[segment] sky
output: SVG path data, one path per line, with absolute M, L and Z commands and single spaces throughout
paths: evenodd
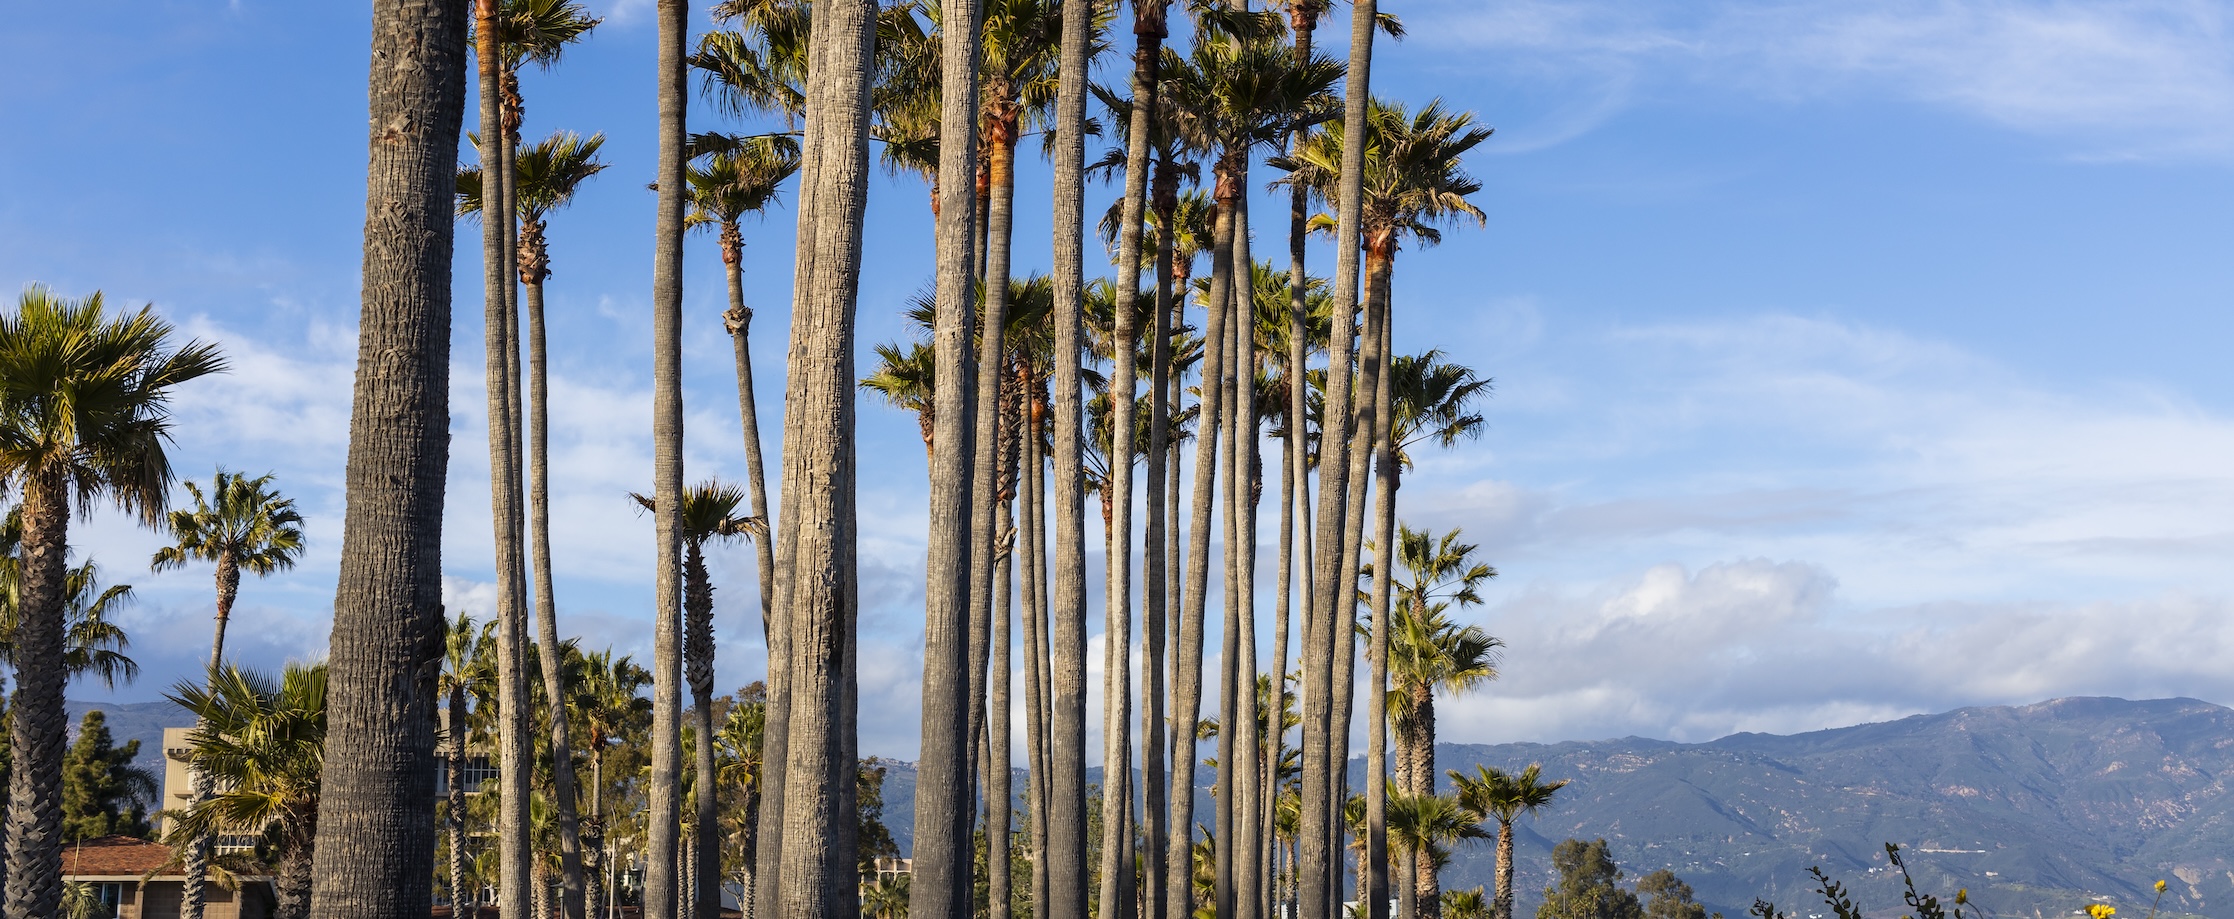
M 1444 740 L 1483 743 L 1645 736 L 1695 742 L 1739 731 L 1811 730 L 1953 708 L 2078 696 L 2234 698 L 2234 360 L 2234 2 L 1949 0 L 1626 3 L 1605 0 L 1391 1 L 1410 37 L 1375 46 L 1374 92 L 1415 107 L 1437 97 L 1496 130 L 1467 160 L 1487 223 L 1449 228 L 1439 248 L 1406 248 L 1394 269 L 1399 353 L 1436 349 L 1496 381 L 1480 439 L 1420 455 L 1399 507 L 1414 528 L 1459 529 L 1501 573 L 1466 616 L 1508 643 L 1498 682 L 1439 706 Z M 227 646 L 233 659 L 262 668 L 324 654 L 337 567 L 363 219 L 367 13 L 361 5 L 171 0 L 142 4 L 46 4 L 18 12 L 0 47 L 0 281 L 154 307 L 189 335 L 220 343 L 233 370 L 179 391 L 173 459 L 182 476 L 206 482 L 213 467 L 274 474 L 308 519 L 309 548 L 296 570 L 244 585 Z M 551 221 L 552 534 L 562 632 L 649 658 L 651 526 L 626 496 L 648 485 L 653 34 L 649 0 L 587 0 L 607 21 L 551 71 L 526 74 L 527 134 L 603 131 L 608 170 Z M 910 759 L 918 743 L 925 494 L 915 419 L 864 399 L 860 425 L 863 750 Z M 139 597 L 122 617 L 145 672 L 132 686 L 74 685 L 73 697 L 153 700 L 205 660 L 212 608 L 210 571 L 147 572 L 160 537 L 104 507 L 76 526 L 72 544 Z M 451 611 L 493 609 L 477 226 L 460 224 L 444 571 Z M 691 242 L 685 286 L 686 467 L 690 478 L 743 475 L 718 250 L 710 234 Z M 898 310 L 931 276 L 928 192 L 917 179 L 879 176 L 871 190 L 859 349 L 906 336 Z M 747 229 L 745 272 L 769 453 L 776 454 L 794 215 L 781 207 Z M 725 688 L 761 674 L 751 550 L 742 543 L 712 551 Z M 1048 168 L 1028 154 L 1019 175 L 1018 272 L 1047 267 Z M 692 128 L 760 129 L 696 107 Z M 1347 31 L 1344 5 L 1319 35 L 1338 54 Z M 1257 252 L 1285 251 L 1277 229 L 1264 229 Z M 1099 608 L 1090 617 L 1098 689 Z

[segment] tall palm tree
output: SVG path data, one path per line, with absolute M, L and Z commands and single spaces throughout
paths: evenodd
M 197 341 L 175 345 L 172 327 L 147 308 L 111 317 L 99 292 L 73 302 L 34 285 L 25 290 L 12 314 L 0 316 L 0 479 L 16 488 L 23 517 L 15 636 L 16 694 L 12 715 L 6 910 L 9 915 L 51 915 L 59 903 L 61 842 L 60 784 L 63 751 L 68 529 L 73 497 L 81 514 L 94 500 L 108 499 L 149 526 L 161 519 L 172 475 L 165 448 L 170 424 L 168 401 L 177 386 L 225 367 L 214 346 Z
M 608 782 L 604 769 L 607 756 L 626 739 L 639 737 L 649 725 L 653 704 L 642 692 L 652 681 L 652 676 L 626 655 L 616 659 L 610 650 L 586 653 L 579 669 L 580 678 L 569 691 L 570 720 L 580 725 L 590 767 L 590 815 L 586 825 L 585 845 L 597 855 L 595 866 L 610 864 L 610 854 L 601 843 L 608 841 L 604 803 Z M 594 882 L 590 899 L 592 915 L 603 917 L 605 898 L 596 896 Z M 602 877 L 597 871 L 590 871 L 591 878 Z
M 713 478 L 684 491 L 680 519 L 684 549 L 684 671 L 692 696 L 692 728 L 700 742 L 695 744 L 696 785 L 693 854 L 696 860 L 697 888 L 692 892 L 693 916 L 713 916 L 719 910 L 719 825 L 713 713 L 714 644 L 713 625 L 713 588 L 703 554 L 707 543 L 746 536 L 765 539 L 765 522 L 738 513 L 747 500 L 742 490 Z M 648 509 L 657 510 L 655 501 L 637 494 L 636 500 Z
M 302 549 L 302 519 L 292 501 L 269 488 L 273 474 L 253 478 L 217 469 L 208 497 L 192 480 L 184 483 L 195 504 L 194 511 L 173 510 L 167 519 L 174 544 L 156 551 L 150 566 L 156 571 L 182 567 L 190 560 L 214 562 L 216 570 L 216 622 L 209 668 L 213 676 L 222 663 L 225 633 L 243 569 L 261 577 L 293 566 Z M 181 914 L 184 919 L 201 919 L 212 840 L 206 839 L 190 847 L 185 860 Z M 208 776 L 195 772 L 191 799 L 198 801 L 212 792 Z
M 1408 919 L 1440 919 L 1441 896 L 1438 884 L 1439 871 L 1450 855 L 1450 847 L 1461 841 L 1490 838 L 1479 826 L 1483 815 L 1464 806 L 1457 797 L 1399 790 L 1389 795 L 1388 832 L 1390 846 L 1412 867 L 1412 883 L 1405 885 L 1401 903 Z
M 347 473 L 347 505 L 331 642 L 331 689 L 336 728 L 328 738 L 325 795 L 338 803 L 322 825 L 334 834 L 314 868 L 314 900 L 328 915 L 402 919 L 431 901 L 436 685 L 419 674 L 443 634 L 440 534 L 448 449 L 452 208 L 467 61 L 465 0 L 378 0 L 373 8 L 367 213 L 382 216 L 367 223 L 358 362 Z
M 1412 794 L 1433 793 L 1435 724 L 1434 695 L 1466 692 L 1496 678 L 1496 653 L 1504 644 L 1477 626 L 1452 623 L 1444 614 L 1453 605 L 1467 607 L 1481 604 L 1479 588 L 1497 572 L 1474 558 L 1477 546 L 1458 542 L 1463 532 L 1455 529 L 1440 536 L 1400 526 L 1394 556 L 1404 575 L 1391 575 L 1397 605 L 1391 623 L 1390 666 L 1393 679 L 1387 702 L 1398 728 L 1398 785 Z
M 1415 465 L 1409 449 L 1430 440 L 1448 449 L 1462 439 L 1478 437 L 1486 422 L 1473 404 L 1488 394 L 1493 381 L 1478 376 L 1470 368 L 1445 360 L 1443 352 L 1432 350 L 1416 356 L 1398 356 L 1388 363 L 1392 390 L 1390 428 L 1393 453 L 1398 473 Z
M 1053 130 L 1053 396 L 1052 470 L 1055 537 L 1049 605 L 1051 613 L 1050 654 L 1049 831 L 1045 853 L 1049 874 L 1049 916 L 1053 919 L 1082 919 L 1087 913 L 1088 878 L 1085 803 L 1086 604 L 1083 487 L 1083 388 L 1082 383 L 1085 215 L 1083 202 L 1085 101 L 1096 29 L 1094 4 L 1066 1 L 1061 8 Z M 1132 811 L 1122 790 L 1126 771 L 1104 779 L 1105 815 L 1121 822 Z
M 799 260 L 795 270 L 794 329 L 785 403 L 783 522 L 777 553 L 789 569 L 779 572 L 778 632 L 790 635 L 789 658 L 777 669 L 788 683 L 771 702 L 770 742 L 778 740 L 777 718 L 784 720 L 784 795 L 778 863 L 783 878 L 769 904 L 782 915 L 839 915 L 854 909 L 857 840 L 855 823 L 856 735 L 855 577 L 854 330 L 870 159 L 867 136 L 877 4 L 870 0 L 826 0 L 816 5 L 806 96 L 806 144 L 798 210 Z
M 460 904 L 471 886 L 467 883 L 466 768 L 472 731 L 468 703 L 485 709 L 496 693 L 493 653 L 496 626 L 495 622 L 478 623 L 462 611 L 445 632 L 443 667 L 438 677 L 438 695 L 443 699 L 446 783 L 445 827 L 448 833 L 450 890 L 453 904 Z
M 1540 764 L 1531 764 L 1516 775 L 1487 766 L 1478 766 L 1476 776 L 1466 776 L 1454 770 L 1448 773 L 1453 781 L 1460 801 L 1468 810 L 1498 820 L 1496 893 L 1490 919 L 1511 919 L 1513 910 L 1513 824 L 1520 816 L 1537 814 L 1550 805 L 1558 791 L 1566 786 L 1570 780 L 1542 781 Z
M 270 676 L 227 665 L 204 685 L 182 680 L 166 697 L 197 717 L 197 726 L 190 734 L 190 767 L 216 777 L 216 792 L 173 814 L 166 842 L 175 847 L 190 846 L 221 831 L 260 833 L 276 857 L 275 876 L 279 919 L 303 919 L 311 914 L 312 862 L 318 837 L 328 706 L 329 672 L 326 665 L 290 665 L 276 682 Z
M 761 213 L 778 199 L 781 183 L 797 172 L 800 163 L 798 144 L 789 137 L 749 138 L 704 158 L 686 173 L 691 184 L 691 208 L 685 224 L 717 227 L 728 288 L 728 305 L 722 317 L 733 342 L 751 517 L 768 520 L 767 491 L 750 349 L 750 326 L 754 312 L 744 303 L 742 265 L 744 238 L 739 224 L 746 215 Z M 764 538 L 754 542 L 763 636 L 767 640 L 775 576 L 773 548 Z
M 647 919 L 674 919 L 678 914 L 678 856 L 681 796 L 681 637 L 684 489 L 681 366 L 682 267 L 687 198 L 687 0 L 662 0 L 657 7 L 657 153 L 653 178 L 657 193 L 652 287 L 653 339 L 653 508 L 656 548 L 655 572 L 654 699 L 648 796 L 647 868 L 642 905 Z
M 927 460 L 935 459 L 935 434 L 937 419 L 936 353 L 932 346 L 918 342 L 905 348 L 893 343 L 878 344 L 873 350 L 880 360 L 875 372 L 860 381 L 861 388 L 874 392 L 894 408 L 912 412 L 916 414 Z
M 745 919 L 755 919 L 756 912 L 752 898 L 754 869 L 758 844 L 757 828 L 761 782 L 764 776 L 765 684 L 756 683 L 738 692 L 716 739 L 723 758 L 719 778 L 722 787 L 738 789 L 740 800 L 730 824 L 737 839 L 741 879 L 739 894 L 739 909 Z
M 1300 822 L 1298 919 L 1335 919 L 1340 900 L 1337 834 L 1341 830 L 1340 811 L 1348 793 L 1339 773 L 1346 762 L 1346 745 L 1335 740 L 1338 723 L 1332 693 L 1342 661 L 1350 659 L 1350 633 L 1337 619 L 1354 618 L 1345 546 L 1351 477 L 1344 463 L 1323 464 L 1313 537 L 1311 608 L 1302 650 L 1304 707 L 1302 728 L 1304 805 Z M 1337 203 L 1337 265 L 1334 288 L 1336 322 L 1328 366 L 1331 427 L 1321 428 L 1323 443 L 1345 443 L 1352 437 L 1348 423 L 1353 404 L 1351 365 L 1358 291 L 1358 254 L 1352 241 L 1358 239 L 1362 210 L 1363 146 L 1345 152 L 1332 199 Z M 1380 768 L 1385 751 L 1384 733 L 1377 724 L 1369 728 L 1366 830 L 1366 919 L 1386 919 L 1385 808 Z M 1344 82 L 1344 124 L 1355 133 L 1365 129 L 1377 0 L 1353 0 L 1349 54 Z M 1379 650 L 1386 644 L 1375 638 L 1375 680 L 1381 679 Z M 1340 718 L 1341 737 L 1348 737 L 1348 718 Z

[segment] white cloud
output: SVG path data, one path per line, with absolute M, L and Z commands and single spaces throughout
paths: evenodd
M 2091 157 L 2225 156 L 2234 149 L 2234 46 L 2225 41 L 2234 9 L 2216 0 L 2137 0 L 2133 2 L 1958 0 L 1882 0 L 1872 3 L 1802 0 L 1661 5 L 1607 3 L 1602 0 L 1538 0 L 1502 5 L 1443 0 L 1411 14 L 1416 35 L 1445 50 L 1491 51 L 1500 65 L 1535 78 L 1605 86 L 1587 105 L 1519 130 L 1521 146 L 1553 144 L 1604 118 L 1627 99 L 1631 86 L 1693 83 L 1724 86 L 1773 98 L 1802 99 L 1841 93 L 1891 93 L 2059 139 L 2071 151 Z

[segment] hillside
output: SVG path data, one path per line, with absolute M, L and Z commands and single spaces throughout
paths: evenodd
M 1734 918 L 1758 895 L 1813 913 L 1806 868 L 1817 864 L 1847 884 L 1872 909 L 1898 905 L 1898 889 L 1881 852 L 1884 841 L 1910 848 L 1910 865 L 1929 892 L 1967 888 L 1973 901 L 1999 916 L 2068 914 L 2092 896 L 2107 897 L 2126 913 L 2145 906 L 2154 880 L 2169 880 L 2168 910 L 2234 917 L 2234 799 L 2224 779 L 2234 772 L 2234 710 L 2188 699 L 2144 701 L 2076 697 L 2023 707 L 1979 708 L 1791 736 L 1739 734 L 1701 745 L 1630 739 L 1585 743 L 1444 746 L 1437 765 L 1449 769 L 1543 763 L 1547 775 L 1574 779 L 1556 806 L 1521 833 L 1519 889 L 1534 895 L 1549 881 L 1549 846 L 1568 836 L 1606 837 L 1632 877 L 1665 866 L 1692 882 L 1704 902 Z M 1490 856 L 1475 850 L 1456 860 L 1448 881 L 1461 887 L 1491 880 Z
M 1529 917 L 1551 877 L 1550 848 L 1566 837 L 1607 838 L 1630 878 L 1667 866 L 1689 881 L 1709 907 L 1735 919 L 1760 895 L 1804 916 L 1821 912 L 1806 871 L 1820 864 L 1875 913 L 1897 915 L 1899 888 L 1882 855 L 1883 842 L 1899 842 L 1926 893 L 1967 888 L 1973 901 L 1997 917 L 2071 915 L 2093 897 L 2107 897 L 2125 915 L 2145 915 L 2150 884 L 2170 880 L 2165 912 L 2234 918 L 2234 764 L 2234 710 L 2190 699 L 2143 701 L 2075 697 L 2022 707 L 1977 708 L 1790 736 L 1740 734 L 1697 745 L 1636 738 L 1555 744 L 1441 745 L 1438 768 L 1469 770 L 1482 763 L 1515 769 L 1539 761 L 1548 776 L 1574 780 L 1547 814 L 1519 826 L 1517 882 L 1520 917 Z M 1478 843 L 1460 850 L 1444 876 L 1447 888 L 1493 884 L 1494 847 Z M 907 764 L 889 764 L 886 819 L 905 847 L 914 776 Z
M 167 700 L 132 703 L 92 702 L 68 699 L 65 704 L 73 739 L 85 712 L 96 709 L 102 710 L 115 744 L 119 746 L 136 739 L 141 741 L 141 749 L 133 764 L 152 770 L 160 781 L 162 773 L 160 747 L 164 727 L 190 727 L 194 722 L 193 716 Z

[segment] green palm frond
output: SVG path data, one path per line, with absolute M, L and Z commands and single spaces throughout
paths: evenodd
M 157 551 L 151 560 L 151 570 L 160 571 L 182 567 L 191 561 L 216 562 L 229 558 L 244 571 L 262 576 L 292 568 L 304 549 L 303 520 L 294 502 L 271 488 L 274 473 L 252 478 L 218 468 L 207 493 L 193 480 L 183 483 L 195 507 L 170 512 L 167 523 L 174 543 Z

